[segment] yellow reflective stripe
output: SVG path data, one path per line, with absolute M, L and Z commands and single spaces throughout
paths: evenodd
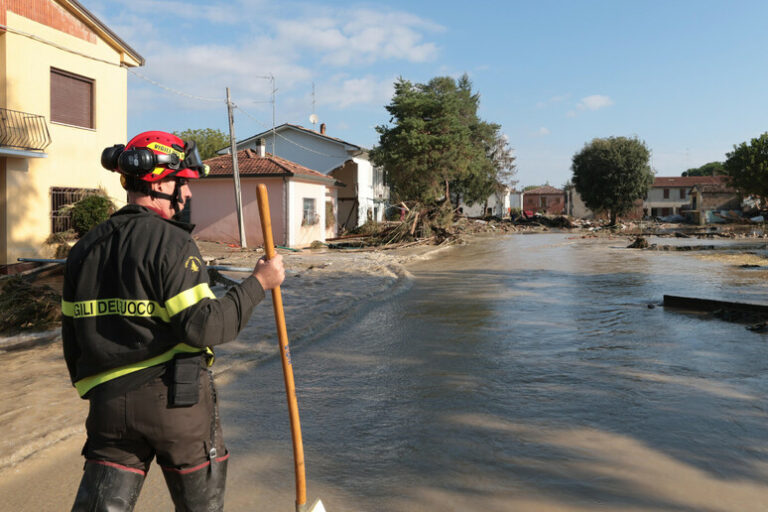
M 176 354 L 183 353 L 203 353 L 202 349 L 188 345 L 184 343 L 180 343 L 164 353 L 144 361 L 142 361 L 106 371 L 87 377 L 76 382 L 75 386 L 78 392 L 81 397 L 94 387 L 103 383 L 125 375 L 170 361 Z M 205 348 L 206 352 L 210 351 L 210 348 Z
M 205 298 L 215 299 L 216 297 L 210 289 L 208 283 L 201 283 L 194 287 L 184 291 L 169 299 L 165 303 L 165 308 L 169 316 L 172 317 L 187 308 L 199 302 Z
M 169 315 L 164 307 L 157 302 L 149 300 L 136 300 L 117 298 L 109 298 L 74 302 L 70 302 L 62 300 L 62 315 L 77 318 L 93 317 L 109 315 L 116 315 L 134 317 L 156 317 L 166 322 L 170 320 Z

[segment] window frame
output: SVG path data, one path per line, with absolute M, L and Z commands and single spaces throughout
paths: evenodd
M 50 123 L 66 126 L 95 131 L 96 129 L 96 103 L 95 99 L 96 93 L 96 80 L 91 78 L 58 68 L 51 66 L 49 76 L 49 101 L 50 99 L 49 109 Z M 61 105 L 54 102 L 54 75 L 74 80 L 88 84 L 89 98 L 90 102 L 89 109 L 89 126 L 79 124 L 75 124 L 62 120 L 61 111 Z
M 310 198 L 304 197 L 303 199 L 302 218 L 301 226 L 310 226 L 319 223 L 320 217 L 317 212 L 316 203 L 317 203 L 316 198 Z

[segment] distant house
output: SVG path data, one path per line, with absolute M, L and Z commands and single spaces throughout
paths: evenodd
M 565 210 L 565 196 L 564 191 L 547 185 L 526 191 L 523 196 L 523 210 L 558 215 L 563 214 Z
M 687 210 L 691 201 L 690 192 L 695 185 L 714 184 L 723 184 L 727 178 L 723 176 L 690 176 L 688 177 L 655 177 L 654 181 L 643 204 L 646 214 L 652 217 L 663 217 L 681 214 L 681 210 Z
M 262 183 L 267 186 L 270 203 L 270 213 L 275 244 L 290 247 L 307 247 L 314 241 L 322 241 L 337 234 L 337 193 L 339 186 L 334 178 L 282 158 L 266 154 L 262 145 L 260 153 L 247 148 L 237 152 L 246 240 L 247 246 L 257 246 L 263 244 L 256 192 L 257 186 Z M 236 208 L 231 155 L 224 155 L 205 161 L 210 167 L 210 175 L 204 179 L 189 181 L 193 196 L 191 206 L 191 222 L 196 225 L 194 235 L 201 239 L 229 243 L 240 243 L 240 237 Z
M 0 265 L 16 263 L 18 257 L 48 257 L 46 240 L 52 233 L 69 229 L 70 218 L 60 211 L 62 206 L 73 202 L 94 189 L 103 188 L 118 205 L 127 199 L 117 173 L 105 171 L 100 164 L 102 148 L 126 141 L 127 117 L 127 68 L 143 65 L 144 59 L 90 12 L 74 0 L 16 0 L 0 2 Z
M 320 131 L 311 130 L 298 125 L 283 124 L 273 129 L 259 133 L 237 143 L 237 150 L 248 149 L 256 149 L 260 140 L 264 140 L 265 146 L 272 154 L 334 178 L 346 186 L 339 190 L 339 225 L 344 229 L 351 229 L 360 226 L 368 220 L 383 221 L 384 210 L 389 197 L 389 190 L 384 181 L 383 171 L 373 166 L 368 157 L 368 151 L 362 147 L 327 135 L 325 123 L 320 125 Z M 229 148 L 224 148 L 217 153 L 222 154 L 229 153 Z
M 460 212 L 469 217 L 478 217 L 493 216 L 502 217 L 509 216 L 512 189 L 508 187 L 503 187 L 502 189 L 492 194 L 484 201 L 479 201 L 474 203 L 470 206 L 462 201 L 459 202 Z
M 717 183 L 710 183 L 696 184 L 690 189 L 691 207 L 690 213 L 695 223 L 702 225 L 712 222 L 721 222 L 725 220 L 719 212 L 736 210 L 740 211 L 741 199 L 737 191 L 731 187 L 727 182 L 721 182 Z
M 577 191 L 574 185 L 570 184 L 564 188 L 564 191 L 566 208 L 566 214 L 571 217 L 585 219 L 592 219 L 596 218 L 595 213 L 590 209 L 586 205 Z

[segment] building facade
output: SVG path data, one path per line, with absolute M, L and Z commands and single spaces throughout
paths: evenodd
M 690 192 L 695 185 L 713 184 L 718 185 L 723 184 L 727 178 L 723 176 L 691 176 L 687 177 L 655 177 L 654 181 L 644 202 L 643 208 L 646 215 L 653 217 L 664 217 L 674 215 L 680 215 L 682 211 L 690 209 L 691 199 Z
M 337 198 L 338 186 L 333 178 L 278 157 L 246 149 L 238 152 L 238 165 L 241 187 L 241 200 L 247 246 L 255 247 L 263 244 L 256 190 L 259 184 L 266 184 L 270 201 L 270 214 L 275 244 L 290 247 L 307 247 L 315 241 L 323 242 L 328 238 L 336 236 L 338 215 Z M 205 179 L 189 181 L 193 196 L 191 202 L 191 221 L 195 226 L 194 235 L 204 240 L 240 244 L 239 227 L 235 203 L 232 160 L 229 154 L 206 160 L 211 172 Z
M 60 218 L 59 207 L 89 191 L 101 188 L 119 205 L 125 202 L 125 193 L 120 185 L 118 174 L 105 171 L 100 164 L 101 151 L 106 147 L 126 140 L 127 112 L 127 67 L 142 66 L 144 59 L 85 8 L 74 0 L 0 0 L 0 265 L 15 263 L 18 257 L 47 257 L 52 249 L 45 242 L 52 233 L 65 227 L 67 219 Z
M 565 213 L 565 196 L 564 191 L 547 185 L 526 191 L 523 196 L 523 211 L 536 212 L 554 215 L 560 215 Z
M 382 169 L 373 166 L 369 159 L 367 150 L 360 146 L 327 135 L 325 124 L 320 125 L 320 130 L 316 131 L 292 124 L 284 124 L 247 138 L 237 143 L 237 150 L 250 149 L 257 151 L 262 140 L 267 152 L 332 177 L 345 185 L 338 193 L 340 224 L 341 229 L 354 229 L 369 220 L 383 221 L 385 207 L 389 199 L 389 190 L 385 183 Z M 229 154 L 229 148 L 222 148 L 218 154 Z

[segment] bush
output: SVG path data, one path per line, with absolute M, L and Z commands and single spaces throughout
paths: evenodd
M 72 226 L 79 236 L 81 237 L 98 224 L 108 219 L 111 214 L 115 212 L 115 207 L 108 197 L 101 195 L 90 195 L 85 197 L 74 205 L 72 209 L 71 216 Z

